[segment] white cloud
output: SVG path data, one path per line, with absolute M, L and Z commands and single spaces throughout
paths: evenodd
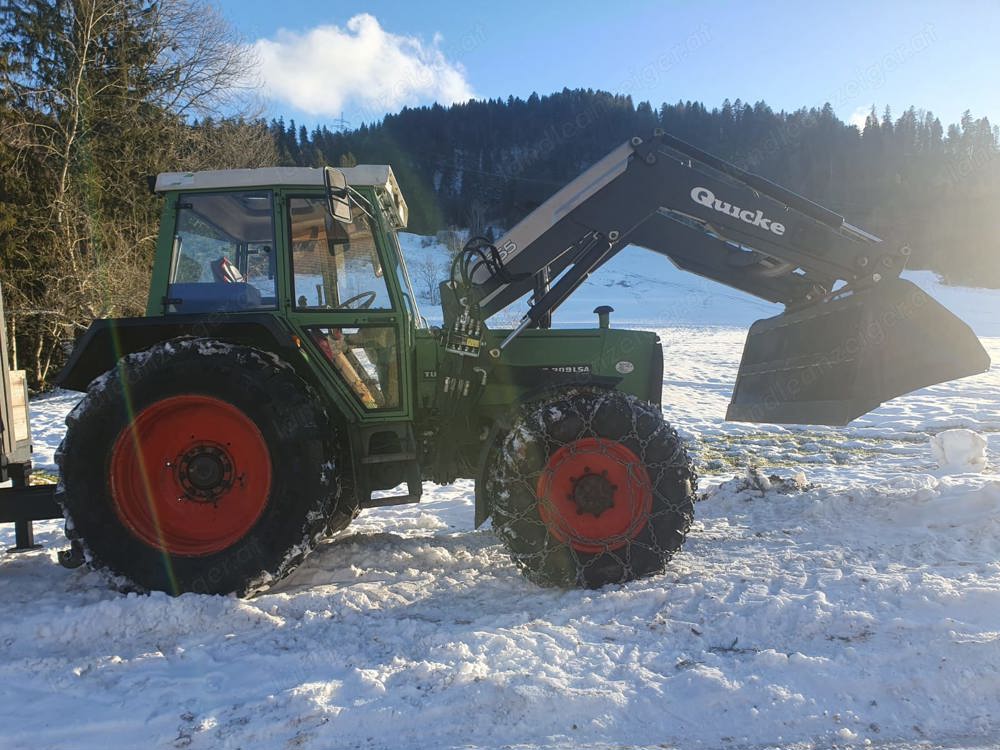
M 357 14 L 342 27 L 326 24 L 301 33 L 279 30 L 275 39 L 259 39 L 252 45 L 260 63 L 260 77 L 266 94 L 311 115 L 337 116 L 344 110 L 360 112 L 365 119 L 372 119 L 405 106 L 434 101 L 444 104 L 465 101 L 474 96 L 463 67 L 446 59 L 440 48 L 441 36 L 436 34 L 431 44 L 426 44 L 416 37 L 393 34 L 384 30 L 376 18 L 369 14 Z
M 857 127 L 861 131 L 863 132 L 867 117 L 871 111 L 871 107 L 863 106 L 856 108 L 849 118 L 848 123 Z

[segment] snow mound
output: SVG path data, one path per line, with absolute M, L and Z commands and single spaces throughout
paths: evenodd
M 815 485 L 809 483 L 804 472 L 800 471 L 789 477 L 785 477 L 775 474 L 768 475 L 755 466 L 748 466 L 743 475 L 717 485 L 702 495 L 700 499 L 707 500 L 719 495 L 738 495 L 746 493 L 763 497 L 769 493 L 786 494 L 795 494 L 815 489 Z
M 986 454 L 987 440 L 981 435 L 969 429 L 957 428 L 942 431 L 930 438 L 931 451 L 941 470 L 952 473 L 981 473 L 986 467 Z

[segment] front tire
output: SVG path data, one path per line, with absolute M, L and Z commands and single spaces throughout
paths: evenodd
M 675 431 L 663 421 L 658 408 L 621 392 L 576 388 L 523 407 L 508 431 L 500 436 L 488 457 L 486 489 L 492 504 L 494 529 L 525 576 L 538 584 L 595 588 L 611 583 L 621 583 L 661 572 L 683 542 L 692 520 L 696 478 L 684 447 Z
M 84 401 L 67 417 L 68 432 L 56 456 L 62 477 L 57 498 L 65 509 L 67 537 L 82 542 L 89 564 L 128 579 L 135 587 L 177 594 L 185 592 L 254 594 L 286 575 L 303 560 L 339 510 L 334 434 L 318 398 L 287 364 L 262 351 L 206 339 L 182 339 L 160 343 L 146 351 L 124 357 L 113 370 L 93 382 Z

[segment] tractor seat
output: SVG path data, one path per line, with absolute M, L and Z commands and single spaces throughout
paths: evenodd
M 245 282 L 245 278 L 237 266 L 224 256 L 210 263 L 210 267 L 214 278 L 217 283 L 241 283 Z

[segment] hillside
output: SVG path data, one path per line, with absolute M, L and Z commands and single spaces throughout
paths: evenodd
M 642 248 L 627 247 L 590 277 L 555 314 L 554 325 L 566 327 L 597 325 L 593 309 L 600 305 L 611 305 L 615 310 L 612 316 L 612 324 L 641 327 L 680 326 L 702 326 L 747 328 L 753 321 L 781 313 L 781 307 L 679 269 L 663 257 Z M 1000 336 L 1000 290 L 958 287 L 945 284 L 932 271 L 904 271 L 904 277 L 916 283 L 966 322 L 981 336 Z M 430 321 L 440 321 L 440 307 L 430 292 L 446 275 L 450 256 L 447 248 L 432 238 L 402 232 L 400 241 L 419 300 L 422 314 Z M 523 301 L 501 312 L 491 323 L 494 327 L 507 325 L 520 318 L 525 307 Z

